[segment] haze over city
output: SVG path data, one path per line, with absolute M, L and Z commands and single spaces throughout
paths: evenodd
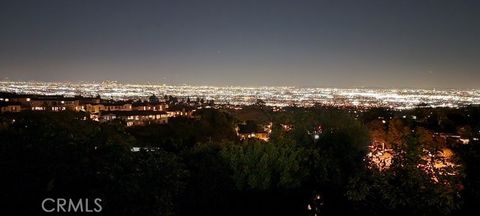
M 1 1 L 0 6 L 0 78 L 18 81 L 89 81 L 116 80 L 127 83 L 154 83 L 226 86 L 297 86 L 326 87 L 445 88 L 476 88 L 480 79 L 480 44 L 478 40 L 480 36 L 480 2 L 472 0 L 398 1 L 355 0 L 325 1 L 281 1 L 277 0 L 255 1 L 244 0 L 240 1 L 47 1 Z

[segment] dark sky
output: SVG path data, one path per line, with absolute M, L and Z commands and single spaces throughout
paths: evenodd
M 232 1 L 186 0 L 156 1 L 48 0 L 0 0 L 0 80 L 7 77 L 11 80 L 75 81 L 112 80 L 133 83 L 195 84 L 256 86 L 263 85 L 283 85 L 329 87 L 397 87 L 440 88 L 444 87 L 463 88 L 480 88 L 480 0 L 290 0 L 244 0 Z

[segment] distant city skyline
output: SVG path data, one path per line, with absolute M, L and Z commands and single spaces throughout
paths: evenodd
M 470 87 L 427 87 L 391 86 L 346 86 L 324 85 L 277 85 L 273 84 L 269 85 L 261 84 L 256 85 L 248 84 L 244 85 L 230 84 L 214 84 L 182 83 L 165 82 L 155 81 L 130 81 L 108 80 L 62 80 L 58 81 L 54 80 L 29 80 L 11 79 L 6 77 L 1 79 L 0 80 L 0 84 L 11 83 L 24 83 L 29 85 L 33 83 L 54 84 L 72 84 L 76 85 L 81 84 L 107 84 L 128 85 L 141 85 L 149 86 L 147 85 L 158 86 L 166 86 L 179 87 L 183 86 L 198 87 L 217 87 L 221 88 L 225 87 L 248 88 L 271 88 L 279 87 L 300 88 L 329 88 L 336 89 L 334 88 L 343 89 L 371 89 L 400 90 L 409 90 L 407 89 L 419 90 L 480 90 L 480 86 Z
M 319 104 L 328 106 L 369 108 L 376 107 L 385 107 L 397 109 L 412 109 L 418 106 L 439 107 L 460 107 L 480 104 L 480 89 L 460 90 L 451 89 L 445 90 L 421 89 L 387 89 L 365 88 L 311 88 L 289 87 L 237 87 L 233 86 L 227 87 L 209 86 L 173 85 L 159 85 L 123 84 L 114 82 L 92 83 L 28 82 L 16 82 L 0 81 L 0 92 L 35 95 L 58 95 L 72 97 L 80 95 L 85 96 L 96 96 L 116 100 L 125 100 L 145 98 L 155 95 L 162 97 L 167 95 L 184 99 L 189 98 L 194 99 L 203 98 L 214 101 L 219 104 L 228 105 L 247 105 L 256 103 L 259 98 L 271 106 L 290 106 L 294 104 L 298 106 L 307 107 Z
M 113 80 L 125 83 L 183 84 L 221 86 L 279 86 L 352 88 L 359 87 L 404 88 L 456 88 L 461 89 L 478 88 L 480 81 L 480 1 L 470 0 L 407 0 L 403 1 L 357 0 L 301 0 L 183 1 L 66 1 L 56 0 L 34 1 L 6 1 L 0 2 L 0 79 L 32 81 L 94 81 Z

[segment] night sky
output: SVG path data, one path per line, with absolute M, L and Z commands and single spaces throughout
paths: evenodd
M 317 0 L 258 0 L 218 1 L 200 0 L 142 1 L 60 0 L 56 1 L 44 0 L 0 0 L 0 79 L 54 81 L 91 81 L 114 80 L 131 83 L 163 83 L 170 84 L 264 86 L 368 87 L 461 88 L 480 88 L 480 0 Z

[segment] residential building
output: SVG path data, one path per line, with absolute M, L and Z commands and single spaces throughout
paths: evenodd
M 21 110 L 21 104 L 18 102 L 8 102 L 0 101 L 0 111 L 1 113 L 8 112 L 20 112 Z
M 101 122 L 114 120 L 118 119 L 126 122 L 127 126 L 143 125 L 150 124 L 163 124 L 168 123 L 168 117 L 166 112 L 162 111 L 102 111 L 100 117 Z

